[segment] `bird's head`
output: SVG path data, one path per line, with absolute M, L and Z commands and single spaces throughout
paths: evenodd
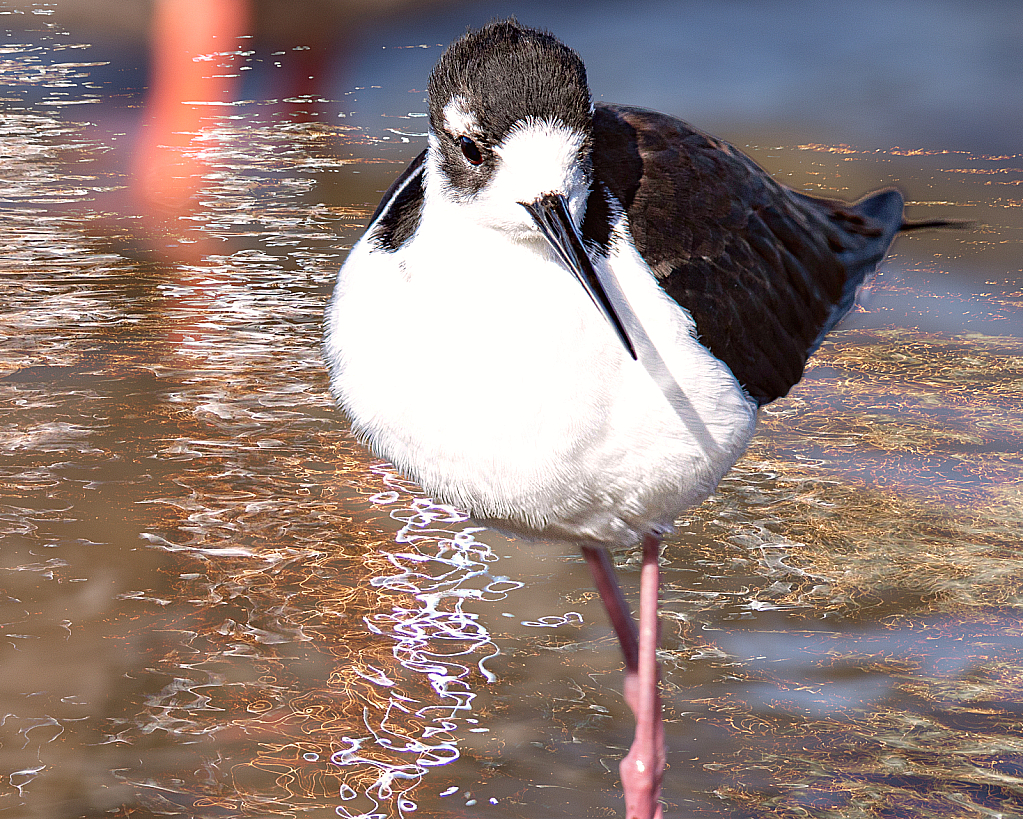
M 460 209 L 463 217 L 479 225 L 503 231 L 520 240 L 548 242 L 564 265 L 573 273 L 614 328 L 633 358 L 636 353 L 596 274 L 584 247 L 580 229 L 592 183 L 593 106 L 583 63 L 577 54 L 549 33 L 522 27 L 513 21 L 503 21 L 466 34 L 446 49 L 431 75 L 428 88 L 430 123 L 428 158 L 428 194 Z

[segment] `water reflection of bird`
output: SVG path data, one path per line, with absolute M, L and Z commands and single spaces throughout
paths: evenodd
M 854 303 L 857 289 L 874 271 L 903 222 L 901 194 L 888 189 L 852 205 L 809 197 L 782 187 L 737 150 L 661 113 L 592 102 L 580 57 L 551 36 L 506 21 L 466 35 L 448 48 L 429 78 L 429 145 L 394 183 L 340 272 L 328 314 L 325 348 L 336 396 L 362 438 L 437 497 L 468 509 L 476 519 L 522 536 L 580 545 L 625 654 L 625 696 L 636 717 L 636 739 L 620 767 L 629 818 L 658 816 L 664 748 L 656 655 L 659 544 L 683 509 L 706 498 L 751 440 L 759 407 L 785 394 L 800 379 L 807 358 Z M 638 629 L 619 588 L 608 549 L 643 543 Z M 446 362 L 473 386 L 470 394 L 454 391 Z

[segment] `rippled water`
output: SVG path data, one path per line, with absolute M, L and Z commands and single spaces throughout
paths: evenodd
M 620 659 L 580 558 L 487 532 L 429 500 L 353 442 L 330 399 L 319 351 L 322 313 L 336 270 L 389 181 L 421 146 L 422 109 L 393 108 L 383 125 L 284 106 L 269 90 L 211 114 L 199 139 L 181 149 L 204 175 L 193 205 L 170 213 L 148 208 L 128 172 L 141 99 L 129 88 L 119 102 L 106 53 L 51 21 L 42 3 L 35 22 L 10 28 L 0 53 L 5 82 L 0 123 L 0 629 L 0 813 L 9 816 L 612 816 L 620 810 L 616 766 L 632 735 L 620 694 Z M 796 187 L 850 194 L 896 181 L 911 193 L 913 215 L 973 219 L 974 229 L 899 238 L 870 304 L 822 347 L 801 386 L 765 410 L 756 442 L 714 497 L 683 521 L 664 549 L 663 659 L 669 760 L 664 794 L 669 816 L 792 817 L 1005 817 L 1023 814 L 1023 555 L 1020 551 L 1023 395 L 1021 156 L 816 143 L 763 146 L 751 134 L 749 151 Z M 398 379 L 406 367 L 428 368 L 451 385 L 452 400 L 472 400 L 472 382 L 453 362 L 429 360 L 410 338 L 406 360 L 379 362 Z M 635 585 L 638 554 L 616 555 L 626 584 Z M 259 68 L 259 51 L 222 58 Z M 379 333 L 402 333 L 381 308 Z

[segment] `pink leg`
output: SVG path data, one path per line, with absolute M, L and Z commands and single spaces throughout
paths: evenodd
M 588 564 L 595 584 L 621 646 L 625 660 L 627 673 L 636 673 L 638 669 L 639 636 L 635 621 L 618 583 L 612 559 L 607 550 L 602 548 L 582 546 L 582 553 Z
M 619 642 L 625 661 L 625 677 L 623 687 L 624 700 L 636 714 L 638 706 L 639 636 L 637 626 L 619 585 L 610 554 L 604 548 L 583 546 L 582 552 L 589 566 L 594 582 Z
M 583 552 L 622 648 L 626 663 L 625 698 L 636 718 L 635 740 L 620 767 L 628 819 L 661 819 L 662 813 L 659 797 L 665 758 L 660 696 L 658 692 L 659 670 L 656 655 L 659 633 L 657 614 L 659 590 L 659 538 L 649 534 L 644 537 L 640 595 L 640 624 L 638 632 L 616 579 L 610 557 L 604 549 L 584 547 Z

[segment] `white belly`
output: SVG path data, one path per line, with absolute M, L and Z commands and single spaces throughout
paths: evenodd
M 429 239 L 418 236 L 393 254 L 372 249 L 366 239 L 356 245 L 342 269 L 328 313 L 325 349 L 334 391 L 359 436 L 438 499 L 465 508 L 478 519 L 528 537 L 607 545 L 631 545 L 649 530 L 667 531 L 680 512 L 706 497 L 750 441 L 757 413 L 727 368 L 691 337 L 692 319 L 664 294 L 638 255 L 627 249 L 607 261 L 656 352 L 639 342 L 640 362 L 632 361 L 600 312 L 568 271 L 547 255 L 545 243 L 512 241 L 486 228 Z

